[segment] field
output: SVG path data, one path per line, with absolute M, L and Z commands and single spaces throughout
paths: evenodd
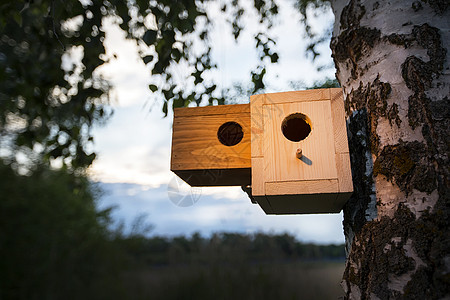
M 344 295 L 339 283 L 344 270 L 344 262 L 329 262 L 317 261 L 313 262 L 255 263 L 243 264 L 184 265 L 156 266 L 128 272 L 123 281 L 128 299 L 260 299 L 337 299 Z

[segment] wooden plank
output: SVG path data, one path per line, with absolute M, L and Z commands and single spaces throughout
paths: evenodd
M 237 113 L 246 113 L 250 114 L 250 104 L 234 104 L 230 105 L 220 105 L 214 106 L 194 107 L 190 107 L 174 108 L 174 118 L 181 117 L 199 116 L 214 115 L 232 114 Z
M 264 158 L 260 157 L 252 157 L 251 162 L 251 167 L 252 179 L 251 177 L 252 195 L 254 196 L 258 196 L 265 195 L 264 186 L 264 161 L 263 163 Z
M 173 123 L 171 170 L 191 170 L 245 168 L 251 168 L 251 137 L 250 116 L 248 112 L 225 114 L 199 115 L 176 117 Z M 237 122 L 241 125 L 243 132 L 243 137 L 240 143 L 233 146 L 225 146 L 218 139 L 217 134 L 219 127 L 223 124 L 231 121 Z
M 264 94 L 255 95 L 250 97 L 251 124 L 251 156 L 254 157 L 263 156 L 263 149 L 262 151 L 263 139 L 264 121 L 263 110 Z
M 251 181 L 251 168 L 242 168 L 240 169 L 218 169 L 196 170 L 174 170 L 174 173 L 182 179 L 191 186 L 236 186 L 249 185 Z
M 334 143 L 334 135 L 332 126 L 331 107 L 330 100 L 325 101 L 319 101 L 291 103 L 264 106 L 264 115 L 268 116 L 264 124 L 264 147 L 265 177 L 267 182 L 274 181 L 313 180 L 337 178 Z M 294 142 L 287 139 L 283 134 L 281 129 L 281 125 L 284 119 L 294 113 L 301 113 L 307 116 L 311 122 L 311 133 L 303 140 L 299 142 Z M 298 148 L 302 149 L 303 156 L 300 160 L 295 156 Z
M 331 89 L 331 101 L 332 121 L 334 133 L 334 136 L 336 153 L 342 153 L 349 152 L 348 146 L 347 131 L 345 117 L 344 99 L 343 98 L 341 89 Z
M 266 95 L 265 99 L 264 104 L 270 104 L 268 105 L 276 104 L 296 102 L 311 101 L 330 100 L 330 89 L 315 89 L 313 90 L 296 91 L 276 93 L 269 93 L 264 95 Z
M 343 193 L 349 192 L 353 192 L 353 186 L 351 170 L 350 158 L 349 153 L 337 153 L 336 156 L 336 166 L 338 174 L 339 187 L 339 191 Z
M 297 181 L 265 182 L 265 192 L 267 196 L 272 195 L 287 195 L 314 194 L 331 193 L 335 193 L 339 192 L 339 183 L 337 179 L 328 179 L 324 180 L 319 180 Z
M 342 193 L 340 192 L 337 196 L 334 206 L 334 210 L 340 212 L 347 201 L 351 196 L 354 193 L 352 192 L 348 192 Z
M 267 196 L 254 196 L 254 199 L 257 203 L 263 210 L 266 214 L 272 214 L 274 213 L 272 208 L 266 197 Z
M 323 194 L 297 195 L 279 195 L 267 197 L 270 205 L 272 209 L 272 213 L 267 214 L 302 214 L 325 213 L 337 213 L 341 210 L 333 205 L 338 194 L 332 193 L 325 193 Z

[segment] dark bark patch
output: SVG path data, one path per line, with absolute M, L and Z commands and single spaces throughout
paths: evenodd
M 357 2 L 359 1 L 354 1 L 352 0 L 342 11 L 340 18 L 340 21 L 341 29 L 344 30 L 358 26 L 359 26 L 361 18 L 365 15 L 366 11 L 364 6 L 362 6 L 358 3 Z
M 405 35 L 393 33 L 394 34 L 390 34 L 392 35 L 387 36 L 388 41 L 392 44 L 396 45 L 405 46 L 406 48 L 406 40 Z
M 359 287 L 362 294 L 360 299 L 371 299 L 372 293 L 381 299 L 397 299 L 401 297 L 401 293 L 388 289 L 389 275 L 399 276 L 415 269 L 415 263 L 413 259 L 407 256 L 404 247 L 408 239 L 408 228 L 415 219 L 414 215 L 404 205 L 400 204 L 395 214 L 395 217 L 391 219 L 385 216 L 379 221 L 373 221 L 368 223 L 362 228 L 361 232 L 358 236 L 359 245 L 353 243 L 351 253 L 349 257 L 350 260 L 361 266 L 357 272 L 351 268 L 347 268 L 343 277 Z M 393 241 L 392 237 L 399 237 L 400 241 Z
M 357 90 L 352 90 L 349 96 L 350 101 L 346 101 L 346 111 L 348 115 L 351 113 L 351 109 L 358 110 L 362 109 L 367 106 L 370 112 L 374 112 L 382 116 L 386 116 L 387 108 L 387 99 L 391 92 L 391 87 L 389 83 L 385 83 L 380 81 L 378 76 L 373 82 L 364 86 L 360 81 L 360 85 Z
M 441 39 L 439 29 L 432 27 L 426 23 L 420 26 L 414 26 L 412 33 L 419 45 L 426 49 L 427 49 L 427 53 L 430 58 L 429 62 L 434 72 L 437 73 L 442 70 L 446 55 L 446 50 L 441 44 Z
M 397 126 L 398 127 L 400 127 L 401 123 L 401 120 L 398 114 L 399 113 L 398 106 L 396 103 L 394 103 L 389 110 L 387 114 L 387 117 L 391 126 L 392 126 L 394 122 Z
M 432 27 L 426 23 L 422 25 L 414 27 L 411 34 L 413 40 L 420 46 L 426 49 L 430 60 L 426 62 L 415 56 L 409 56 L 402 65 L 402 75 L 407 87 L 414 92 L 408 99 L 408 122 L 412 129 L 422 126 L 422 134 L 426 140 L 429 151 L 432 156 L 438 179 L 440 196 L 448 192 L 450 171 L 448 167 L 450 154 L 450 145 L 448 137 L 450 132 L 449 100 L 447 95 L 441 99 L 429 99 L 427 92 L 430 88 L 438 89 L 440 86 L 433 86 L 433 80 L 439 77 L 442 73 L 447 51 L 441 44 L 441 38 L 439 29 Z
M 408 195 L 414 189 L 424 192 L 429 194 L 437 188 L 437 178 L 427 146 L 419 142 L 415 141 L 406 143 L 402 142 L 396 145 L 389 145 L 384 147 L 374 164 L 374 175 L 384 175 L 390 181 L 394 183 L 404 192 Z
M 373 48 L 377 41 L 380 39 L 381 33 L 378 29 L 373 29 L 365 27 L 359 27 L 352 29 L 348 29 L 342 32 L 338 38 L 333 38 L 331 42 L 331 47 L 333 51 L 333 57 L 336 62 L 342 62 L 349 60 L 352 66 L 350 68 L 353 79 L 356 79 L 358 75 L 358 61 Z
M 432 212 L 424 212 L 420 218 L 416 219 L 415 215 L 403 204 L 399 204 L 393 218 L 383 217 L 379 221 L 368 222 L 363 228 L 358 236 L 359 245 L 353 243 L 352 250 L 348 259 L 361 267 L 357 272 L 351 268 L 347 268 L 344 275 L 349 286 L 350 282 L 359 287 L 362 294 L 361 299 L 370 299 L 371 292 L 381 299 L 442 299 L 450 293 L 450 276 L 445 259 L 450 248 L 450 220 L 448 212 L 448 199 L 440 198 Z M 388 289 L 389 275 L 400 276 L 417 268 L 404 289 L 402 293 Z M 406 255 L 404 248 L 408 240 L 412 241 L 413 250 L 423 262 L 425 266 L 417 266 L 413 259 Z M 396 242 L 391 241 L 393 237 L 399 238 Z M 386 246 L 390 246 L 390 251 Z
M 350 115 L 351 110 L 360 110 L 367 107 L 369 115 L 368 119 L 370 126 L 370 144 L 372 153 L 378 153 L 379 149 L 379 138 L 376 132 L 379 117 L 388 117 L 388 108 L 387 99 L 391 92 L 391 87 L 389 83 L 381 82 L 378 77 L 373 82 L 365 86 L 363 86 L 361 82 L 357 90 L 352 90 L 345 105 L 347 114 Z M 393 119 L 391 121 L 396 119 L 395 112 L 395 108 L 391 114 Z
M 409 56 L 406 60 L 402 65 L 402 76 L 408 88 L 417 93 L 422 92 L 431 88 L 433 77 L 432 79 L 433 71 L 431 65 L 414 56 Z
M 408 98 L 408 122 L 410 126 L 413 130 L 419 126 L 422 125 L 425 119 L 423 112 L 423 108 L 428 105 L 429 101 L 429 100 L 425 95 L 424 93 L 415 93 Z
M 446 96 L 444 99 L 436 101 L 432 101 L 429 105 L 429 109 L 431 113 L 432 119 L 435 121 L 443 121 L 447 119 L 450 119 L 450 99 Z
M 419 257 L 423 260 L 426 266 L 421 266 L 414 274 L 404 290 L 404 295 L 405 299 L 441 299 L 445 296 L 448 296 L 450 292 L 450 274 L 445 259 L 448 255 L 448 251 L 450 248 L 450 223 L 448 203 L 449 199 L 447 194 L 447 197 L 440 198 L 433 211 L 424 213 L 415 223 L 411 228 L 410 233 L 414 248 Z
M 441 14 L 442 14 L 448 10 L 450 6 L 450 2 L 447 0 L 422 0 L 422 2 L 429 4 L 434 10 L 436 13 Z
M 420 1 L 416 1 L 412 3 L 412 7 L 415 13 L 416 12 L 417 12 L 423 9 L 422 3 Z
M 365 213 L 370 202 L 373 191 L 373 179 L 371 170 L 367 170 L 367 153 L 370 153 L 369 142 L 368 114 L 365 109 L 350 116 L 350 122 L 348 128 L 349 145 L 351 160 L 352 176 L 354 187 L 354 193 L 343 208 L 344 214 L 344 234 L 349 237 L 349 232 L 353 232 L 358 233 L 366 222 L 366 217 Z
M 414 27 L 412 32 L 413 38 L 423 48 L 427 49 L 427 53 L 430 59 L 427 63 L 417 57 L 413 56 L 408 57 L 402 65 L 402 76 L 408 88 L 417 93 L 422 93 L 432 87 L 433 77 L 438 77 L 442 71 L 446 56 L 446 49 L 442 47 L 439 31 L 437 28 L 432 27 L 425 23 L 424 25 Z

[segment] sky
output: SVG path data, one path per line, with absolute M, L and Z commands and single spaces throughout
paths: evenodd
M 94 128 L 96 160 L 89 170 L 90 177 L 106 191 L 98 204 L 100 208 L 115 207 L 112 214 L 116 222 L 123 222 L 128 230 L 135 219 L 145 215 L 147 223 L 152 225 L 151 235 L 190 235 L 196 232 L 208 236 L 215 232 L 230 232 L 252 233 L 256 232 L 277 233 L 287 232 L 306 242 L 327 243 L 340 243 L 344 241 L 342 230 L 342 214 L 324 214 L 267 216 L 258 205 L 252 203 L 240 187 L 202 188 L 191 188 L 170 171 L 171 138 L 172 134 L 172 113 L 164 118 L 162 111 L 162 100 L 149 91 L 148 84 L 159 82 L 150 76 L 150 70 L 140 60 L 133 43 L 125 40 L 123 32 L 115 25 L 105 23 L 106 35 L 105 43 L 108 54 L 116 53 L 117 57 L 99 70 L 114 86 L 112 105 L 115 113 L 106 125 Z M 281 5 L 279 21 L 273 30 L 273 36 L 277 37 L 277 46 L 281 62 L 268 68 L 266 83 L 270 86 L 265 92 L 278 92 L 292 90 L 289 81 L 303 82 L 307 85 L 324 78 L 334 76 L 334 69 L 319 73 L 313 63 L 305 57 L 304 49 L 307 42 L 303 37 L 298 15 L 287 5 Z M 258 26 L 255 17 L 251 14 L 247 17 L 246 30 L 237 44 L 233 39 L 229 28 L 215 6 L 211 8 L 216 24 L 212 38 L 214 44 L 213 56 L 220 69 L 211 75 L 219 87 L 228 87 L 235 83 L 249 83 L 250 72 L 257 64 L 252 33 Z M 315 28 L 322 28 L 333 21 L 333 14 L 329 13 L 314 20 Z M 330 50 L 326 49 L 318 64 L 331 64 Z M 242 104 L 250 100 L 245 99 L 235 99 Z M 180 67 L 179 72 L 186 72 Z

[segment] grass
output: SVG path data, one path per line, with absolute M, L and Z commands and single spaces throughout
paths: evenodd
M 344 262 L 292 262 L 274 263 L 235 264 L 222 264 L 204 265 L 196 264 L 157 266 L 150 267 L 128 272 L 124 278 L 124 282 L 129 299 L 249 299 L 337 299 L 344 295 L 340 283 L 344 268 Z

